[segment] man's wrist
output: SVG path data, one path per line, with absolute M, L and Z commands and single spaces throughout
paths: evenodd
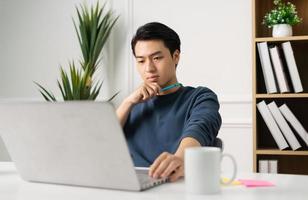
M 183 161 L 184 159 L 184 151 L 179 151 L 175 152 L 174 156 L 175 156 L 182 159 Z
M 125 106 L 130 108 L 134 106 L 135 104 L 135 103 L 131 101 L 131 100 L 127 98 L 126 100 L 125 98 L 122 104 Z
M 183 159 L 184 159 L 184 156 L 185 152 L 184 152 L 186 148 L 195 147 L 201 146 L 201 145 L 195 138 L 189 137 L 185 137 L 187 138 L 183 138 L 177 150 L 174 154 L 174 155 Z

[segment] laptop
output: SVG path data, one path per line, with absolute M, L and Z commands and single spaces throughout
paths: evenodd
M 24 180 L 29 181 L 72 185 L 137 191 L 141 191 L 163 183 L 168 179 L 154 179 L 148 176 L 148 170 L 143 168 L 135 168 L 132 161 L 123 131 L 116 116 L 114 108 L 110 103 L 106 102 L 74 101 L 69 102 L 0 102 L 0 134 L 14 163 L 19 173 Z

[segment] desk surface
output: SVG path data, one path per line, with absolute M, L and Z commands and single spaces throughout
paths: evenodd
M 277 186 L 272 187 L 248 188 L 244 186 L 223 186 L 220 194 L 212 195 L 189 195 L 185 193 L 184 179 L 174 183 L 168 183 L 148 190 L 143 192 L 134 192 L 111 190 L 90 188 L 38 183 L 32 183 L 23 181 L 17 173 L 13 163 L 9 162 L 0 162 L 0 200 L 51 200 L 55 199 L 62 200 L 100 200 L 104 199 L 121 200 L 153 200 L 151 199 L 158 200 L 196 200 L 237 199 L 243 199 L 247 200 L 252 199 L 256 200 L 260 199 L 264 200 L 269 199 L 286 199 L 290 200 L 301 199 L 308 199 L 308 176 L 294 175 L 269 174 L 243 173 L 238 175 L 238 178 L 245 179 L 269 180 Z

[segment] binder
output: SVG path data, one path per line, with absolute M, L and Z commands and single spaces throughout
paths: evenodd
M 266 90 L 267 88 L 267 93 L 276 93 L 278 92 L 273 71 L 269 53 L 267 42 L 263 42 L 261 43 L 257 43 L 258 50 L 261 64 L 262 69 L 265 82 Z
M 293 150 L 296 150 L 301 147 L 301 146 L 287 122 L 283 116 L 275 102 L 274 101 L 269 104 L 268 103 L 268 107 L 271 112 L 271 113 L 273 116 L 281 131 L 290 145 Z
M 282 43 L 282 46 L 285 58 L 287 63 L 287 67 L 288 67 L 292 83 L 294 90 L 295 93 L 298 93 L 303 91 L 303 87 L 301 82 L 297 66 L 292 48 L 290 42 L 284 42 L 286 43 Z
M 304 127 L 303 126 L 293 113 L 286 104 L 283 104 L 283 105 L 279 107 L 279 109 L 285 118 L 291 125 L 296 131 L 301 138 L 305 143 L 308 147 L 308 134 Z
M 270 48 L 270 52 L 271 58 L 273 65 L 274 73 L 276 76 L 280 93 L 285 93 L 290 92 L 290 88 L 287 80 L 286 73 L 284 69 L 279 51 L 277 46 Z
M 257 104 L 257 107 L 261 115 L 269 130 L 280 150 L 282 150 L 289 147 L 279 128 L 274 119 L 268 107 L 265 102 L 266 101 L 262 101 Z

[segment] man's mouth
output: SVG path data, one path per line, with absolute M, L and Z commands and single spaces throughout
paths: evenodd
M 150 82 L 157 82 L 159 77 L 158 75 L 154 75 L 156 76 L 151 76 L 147 77 L 147 80 Z

